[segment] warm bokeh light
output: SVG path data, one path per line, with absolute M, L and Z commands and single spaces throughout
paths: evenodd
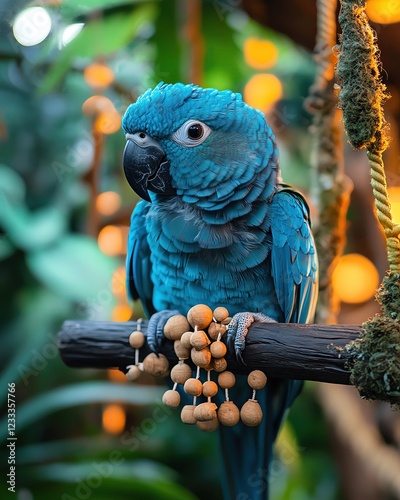
M 107 372 L 107 376 L 110 381 L 117 383 L 126 383 L 127 381 L 126 375 L 124 373 L 117 369 L 108 369 Z
M 283 91 L 281 82 L 275 75 L 269 74 L 256 74 L 247 83 L 244 89 L 244 99 L 247 104 L 260 110 L 266 112 L 282 97 Z
M 112 292 L 118 299 L 122 300 L 126 300 L 126 282 L 125 284 L 126 276 L 126 271 L 125 266 L 119 266 L 114 272 L 112 276 L 112 280 L 111 284 Z
M 73 40 L 80 32 L 83 28 L 84 27 L 84 23 L 73 23 L 75 24 L 68 25 L 63 31 L 61 35 L 60 42 L 61 47 L 65 46 Z
M 391 207 L 391 211 L 393 220 L 396 224 L 400 224 L 400 186 L 392 186 L 387 188 L 388 193 Z
M 94 130 L 102 134 L 112 134 L 116 132 L 121 130 L 121 115 L 116 111 L 108 111 L 104 112 L 100 112 L 99 115 L 95 121 L 94 126 Z
M 94 63 L 89 65 L 85 68 L 83 73 L 86 83 L 90 86 L 94 88 L 104 88 L 109 86 L 114 80 L 114 74 L 112 70 L 105 64 Z
M 98 245 L 101 251 L 105 254 L 111 256 L 124 255 L 126 251 L 126 245 L 128 234 L 129 228 L 126 226 L 122 226 L 106 225 L 100 232 L 98 236 Z
M 33 46 L 42 42 L 50 33 L 52 24 L 51 17 L 45 9 L 41 7 L 32 7 L 25 9 L 16 16 L 13 25 L 13 33 L 16 40 L 23 46 Z
M 334 294 L 343 302 L 354 304 L 365 302 L 373 297 L 379 284 L 379 275 L 377 270 L 373 263 L 367 258 L 360 254 L 352 253 L 341 257 L 338 264 L 333 273 L 332 280 L 332 286 Z
M 120 303 L 115 306 L 112 311 L 111 317 L 112 321 L 121 322 L 129 321 L 131 317 L 132 313 L 132 311 L 131 307 L 127 304 Z
M 120 208 L 121 203 L 121 199 L 118 193 L 112 191 L 108 191 L 102 193 L 97 196 L 96 201 L 96 208 L 99 213 L 106 216 L 112 215 L 114 213 Z
M 90 97 L 83 103 L 82 107 L 82 111 L 85 115 L 92 116 L 100 112 L 116 112 L 114 105 L 111 100 L 104 96 L 99 95 L 95 95 Z
M 102 417 L 102 421 L 103 429 L 107 432 L 111 434 L 121 434 L 125 428 L 126 420 L 126 415 L 124 410 L 122 406 L 117 404 L 110 404 L 105 407 L 103 411 Z
M 377 23 L 382 24 L 388 24 L 400 22 L 400 2 L 392 2 L 385 0 L 368 0 L 366 7 L 366 12 L 370 20 Z
M 252 37 L 245 40 L 243 49 L 245 61 L 249 67 L 259 70 L 264 70 L 272 67 L 276 64 L 278 57 L 278 49 L 273 43 L 267 40 Z

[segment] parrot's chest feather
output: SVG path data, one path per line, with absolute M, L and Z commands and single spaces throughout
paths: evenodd
M 154 283 L 155 295 L 154 299 L 156 308 L 174 308 L 182 309 L 182 303 L 190 307 L 197 303 L 203 302 L 213 305 L 230 305 L 231 315 L 236 311 L 231 309 L 236 304 L 239 311 L 245 306 L 250 307 L 249 300 L 259 307 L 269 288 L 273 294 L 273 283 L 270 272 L 269 254 L 271 243 L 267 216 L 257 226 L 249 224 L 250 216 L 224 224 L 213 225 L 205 222 L 200 211 L 189 207 L 185 204 L 177 203 L 160 204 L 151 208 L 146 219 L 146 224 L 152 260 L 152 279 Z

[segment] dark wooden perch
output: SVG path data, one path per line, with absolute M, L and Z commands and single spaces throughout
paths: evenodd
M 246 341 L 246 346 L 243 356 L 246 366 L 239 364 L 233 354 L 228 351 L 226 358 L 228 362 L 228 369 L 237 372 L 249 372 L 255 369 L 261 369 L 270 377 L 310 380 L 343 384 L 349 384 L 350 373 L 345 364 L 352 359 L 344 348 L 348 343 L 359 337 L 360 325 L 307 325 L 274 323 L 270 324 L 254 323 L 250 329 Z M 58 345 L 62 359 L 68 366 L 78 368 L 117 368 L 125 372 L 128 365 L 134 364 L 134 350 L 129 344 L 128 339 L 131 332 L 136 329 L 136 322 L 65 321 L 58 335 Z M 166 340 L 161 352 L 174 364 L 178 361 L 173 348 L 173 342 Z M 140 361 L 150 352 L 146 343 L 140 350 Z M 143 321 L 141 325 L 142 332 L 146 335 L 147 321 Z

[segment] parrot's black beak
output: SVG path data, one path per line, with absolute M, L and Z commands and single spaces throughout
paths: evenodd
M 142 198 L 147 201 L 151 201 L 148 191 L 163 194 L 174 194 L 175 190 L 172 185 L 172 179 L 169 170 L 169 163 L 164 152 L 158 143 L 147 135 L 143 133 L 127 134 L 127 141 L 123 155 L 123 166 L 126 178 L 132 189 Z

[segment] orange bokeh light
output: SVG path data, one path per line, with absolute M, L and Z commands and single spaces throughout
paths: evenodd
M 99 115 L 95 121 L 94 126 L 95 131 L 102 134 L 113 134 L 121 129 L 121 117 L 119 113 L 115 111 L 108 111 L 100 112 Z
M 104 96 L 99 95 L 95 95 L 90 97 L 83 103 L 82 107 L 82 111 L 85 115 L 92 116 L 100 112 L 112 112 L 112 111 L 116 112 L 115 108 L 111 100 Z
M 124 373 L 117 369 L 108 369 L 107 372 L 107 376 L 110 381 L 117 383 L 126 383 L 127 379 Z
M 126 415 L 124 410 L 122 406 L 117 404 L 110 404 L 103 409 L 102 420 L 103 429 L 107 432 L 111 434 L 121 434 L 125 427 L 126 421 Z
M 86 83 L 90 86 L 94 88 L 104 88 L 109 86 L 114 80 L 114 74 L 112 70 L 107 65 L 103 64 L 96 63 L 92 63 L 85 68 L 83 73 Z
M 121 322 L 129 321 L 131 317 L 132 313 L 132 309 L 131 308 L 128 304 L 120 303 L 115 306 L 112 311 L 111 317 L 112 321 Z
M 121 226 L 107 225 L 99 232 L 98 239 L 98 245 L 101 251 L 107 255 L 114 256 L 120 255 L 124 255 L 126 251 L 126 245 L 129 228 L 126 226 Z
M 283 91 L 281 81 L 275 75 L 263 73 L 254 75 L 247 83 L 244 89 L 244 99 L 247 104 L 260 110 L 266 112 L 282 97 Z
M 126 300 L 126 271 L 125 266 L 119 266 L 114 272 L 112 276 L 112 281 L 111 286 L 113 294 L 118 298 L 122 300 Z
M 254 37 L 249 37 L 244 43 L 243 51 L 245 60 L 249 67 L 259 70 L 264 70 L 273 67 L 276 63 L 278 59 L 278 49 L 272 42 Z
M 366 7 L 366 11 L 367 15 L 371 21 L 381 24 L 390 24 L 400 22 L 400 2 L 389 2 L 386 0 L 368 0 Z
M 121 199 L 118 193 L 112 191 L 108 191 L 102 193 L 97 196 L 96 201 L 96 208 L 99 213 L 106 216 L 111 215 L 117 211 L 120 207 L 121 203 Z
M 392 186 L 387 188 L 388 193 L 391 207 L 391 211 L 393 220 L 396 224 L 400 224 L 400 186 Z
M 333 291 L 338 298 L 343 302 L 354 304 L 364 302 L 372 298 L 374 295 L 379 283 L 379 274 L 374 264 L 367 258 L 360 254 L 352 253 L 341 257 L 332 275 L 332 285 Z

